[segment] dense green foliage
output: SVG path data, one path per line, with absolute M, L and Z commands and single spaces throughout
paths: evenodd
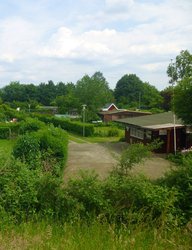
M 60 164 L 61 170 L 66 162 L 67 158 L 67 145 L 68 141 L 67 139 L 67 135 L 62 129 L 53 127 L 54 126 L 48 126 L 50 127 L 45 127 L 37 132 L 29 133 L 19 136 L 13 148 L 13 156 L 29 166 L 30 168 L 35 169 L 42 167 L 46 171 L 57 171 Z
M 10 129 L 11 128 L 7 127 L 3 126 L 5 127 L 0 127 L 0 139 L 6 139 L 10 137 Z
M 61 129 L 52 127 L 44 128 L 37 131 L 25 134 L 18 138 L 15 148 L 19 146 L 30 159 L 24 160 L 21 156 L 21 161 L 15 159 L 1 166 L 0 173 L 0 240 L 1 246 L 13 248 L 28 246 L 34 248 L 47 248 L 54 247 L 70 249 L 82 249 L 97 248 L 101 246 L 105 249 L 132 249 L 136 248 L 149 249 L 175 249 L 175 245 L 190 249 L 190 226 L 190 220 L 192 212 L 191 202 L 192 192 L 192 178 L 191 157 L 184 157 L 188 160 L 183 161 L 183 166 L 174 171 L 161 180 L 152 181 L 142 176 L 133 176 L 129 170 L 125 172 L 113 171 L 111 175 L 104 180 L 99 179 L 95 173 L 82 172 L 79 178 L 73 179 L 64 184 L 61 178 L 61 172 L 57 172 L 57 159 L 65 156 L 62 144 L 64 133 Z M 143 158 L 148 157 L 148 148 L 141 148 L 136 143 L 130 151 L 125 151 L 120 160 L 128 163 L 128 169 L 132 168 L 135 163 L 141 162 Z M 41 161 L 32 169 L 30 160 L 35 154 L 40 156 Z M 188 222 L 184 231 L 179 227 Z M 138 150 L 142 152 L 138 157 Z M 47 158 L 54 160 L 48 162 Z M 37 153 L 33 150 L 39 149 Z M 15 240 L 12 243 L 13 236 Z
M 0 183 L 1 192 L 0 196 L 1 214 L 7 214 L 9 219 L 18 221 L 35 216 L 45 216 L 51 219 L 62 221 L 80 220 L 83 219 L 88 221 L 97 216 L 101 217 L 111 223 L 137 223 L 141 218 L 138 214 L 142 214 L 142 221 L 148 221 L 150 216 L 151 220 L 161 224 L 173 225 L 179 222 L 185 222 L 190 218 L 191 212 L 191 177 L 192 173 L 191 169 L 190 160 L 184 170 L 173 174 L 158 182 L 153 182 L 141 176 L 133 176 L 129 170 L 134 164 L 142 161 L 148 154 L 149 148 L 145 149 L 143 145 L 142 152 L 138 157 L 138 151 L 141 152 L 140 144 L 131 146 L 129 152 L 127 150 L 123 153 L 120 163 L 126 163 L 121 173 L 115 169 L 107 179 L 101 180 L 94 173 L 82 173 L 80 178 L 71 180 L 63 186 L 58 163 L 62 161 L 66 156 L 66 147 L 63 143 L 65 137 L 62 130 L 58 128 L 51 127 L 47 129 L 41 129 L 35 132 L 25 134 L 18 138 L 13 151 L 14 157 L 21 160 L 14 160 L 1 168 Z M 132 213 L 131 222 L 129 216 Z
M 192 107 L 192 103 L 191 99 L 192 95 L 192 77 L 188 78 L 186 78 L 179 82 L 175 88 L 174 91 L 175 91 L 174 102 L 174 109 L 178 117 L 182 118 L 183 121 L 187 124 L 192 124 L 192 111 L 191 113 Z
M 109 84 L 106 80 L 101 72 L 97 72 L 91 76 L 86 75 L 81 78 L 76 84 L 60 82 L 56 84 L 52 81 L 48 81 L 48 83 L 41 83 L 37 86 L 30 84 L 22 84 L 18 82 L 12 82 L 0 90 L 0 97 L 2 102 L 10 104 L 15 109 L 18 107 L 28 112 L 39 110 L 40 105 L 51 106 L 53 105 L 58 107 L 59 114 L 81 114 L 82 110 L 82 105 L 86 104 L 86 121 L 98 120 L 97 112 L 107 103 L 116 102 L 118 107 L 127 108 L 142 108 L 146 109 L 157 108 L 161 107 L 162 98 L 159 91 L 153 86 L 148 83 L 141 81 L 135 74 L 125 75 L 117 82 L 114 92 L 109 88 Z
M 192 117 L 191 113 L 192 105 L 191 99 L 192 93 L 192 55 L 188 52 L 190 51 L 184 50 L 186 51 L 181 51 L 179 55 L 176 58 L 174 63 L 172 63 L 168 66 L 167 73 L 170 78 L 171 78 L 170 81 L 173 85 L 177 82 L 176 86 L 174 87 L 174 91 L 173 108 L 178 117 L 182 119 L 186 124 L 191 124 L 192 122 Z
M 115 98 L 119 106 L 125 106 L 137 108 L 142 108 L 142 107 L 150 109 L 151 108 L 155 108 L 159 107 L 162 101 L 162 99 L 158 90 L 153 86 L 148 83 L 145 83 L 140 80 L 135 74 L 131 74 L 129 75 L 125 75 L 117 82 L 116 87 L 114 91 Z
M 85 131 L 85 136 L 92 136 L 94 132 L 94 127 L 92 124 L 84 123 L 76 121 L 72 121 L 68 119 L 54 117 L 50 116 L 42 115 L 35 115 L 39 118 L 38 119 L 46 123 L 51 124 L 52 124 L 57 127 L 61 127 L 63 129 L 67 131 L 73 132 L 82 135 L 83 133 L 83 128 Z
M 89 110 L 93 112 L 97 111 L 98 110 L 105 105 L 105 104 L 113 101 L 113 97 L 107 82 L 103 76 L 100 72 L 96 72 L 93 76 L 89 77 L 88 75 L 85 75 L 82 79 L 77 82 L 76 89 L 76 93 L 78 97 L 79 95 L 79 100 L 81 104 L 86 104 L 88 109 Z

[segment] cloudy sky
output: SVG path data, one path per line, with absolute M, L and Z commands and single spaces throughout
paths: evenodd
M 118 80 L 125 74 L 133 73 L 161 90 L 168 86 L 168 81 L 166 70 L 171 58 L 175 59 L 181 50 L 187 49 L 192 53 L 192 0 L 186 0 L 65 0 L 0 0 L 0 88 L 12 81 L 19 81 L 23 83 L 31 83 L 38 84 L 49 80 L 75 83 L 86 74 L 92 75 L 97 71 L 101 71 L 109 83 L 111 88 L 114 88 Z

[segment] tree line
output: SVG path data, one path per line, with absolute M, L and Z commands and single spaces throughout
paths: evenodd
M 71 82 L 67 83 L 61 82 L 55 83 L 51 80 L 46 83 L 40 83 L 39 85 L 29 84 L 22 84 L 19 82 L 12 82 L 8 85 L 0 89 L 0 94 L 1 102 L 11 104 L 12 107 L 30 106 L 32 108 L 36 107 L 38 104 L 48 106 L 52 105 L 59 107 L 59 113 L 69 113 L 75 110 L 79 113 L 82 109 L 82 105 L 86 103 L 88 111 L 93 115 L 103 106 L 107 103 L 114 102 L 120 108 L 126 108 L 154 110 L 156 111 L 163 110 L 168 111 L 174 108 L 176 113 L 182 118 L 188 122 L 192 120 L 192 115 L 188 115 L 192 103 L 190 98 L 192 93 L 191 81 L 192 73 L 192 55 L 186 50 L 180 52 L 173 63 L 170 64 L 167 69 L 167 74 L 170 78 L 170 86 L 159 92 L 156 87 L 147 82 L 143 82 L 136 74 L 127 74 L 121 77 L 117 82 L 114 90 L 110 89 L 109 84 L 101 72 L 97 72 L 91 76 L 87 75 L 84 76 L 75 84 Z M 174 92 L 174 106 L 172 96 Z M 180 105 L 183 103 L 188 105 Z

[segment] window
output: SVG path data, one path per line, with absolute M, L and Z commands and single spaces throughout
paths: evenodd
M 134 128 L 131 127 L 130 132 L 130 136 L 141 139 L 143 140 L 144 138 L 144 131 L 142 129 Z
M 147 139 L 151 139 L 152 137 L 152 132 L 148 130 L 146 132 L 146 137 Z

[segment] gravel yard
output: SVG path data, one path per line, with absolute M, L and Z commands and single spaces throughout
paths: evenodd
M 116 143 L 77 143 L 70 140 L 69 147 L 69 152 L 67 165 L 64 172 L 64 180 L 77 176 L 80 170 L 94 170 L 101 178 L 105 178 L 117 163 L 122 150 L 126 148 L 128 144 L 120 142 Z M 148 178 L 154 179 L 160 177 L 169 170 L 171 166 L 169 161 L 165 160 L 163 156 L 157 155 L 153 155 L 152 158 L 148 159 L 142 164 L 134 167 L 133 173 L 141 173 L 145 174 Z

